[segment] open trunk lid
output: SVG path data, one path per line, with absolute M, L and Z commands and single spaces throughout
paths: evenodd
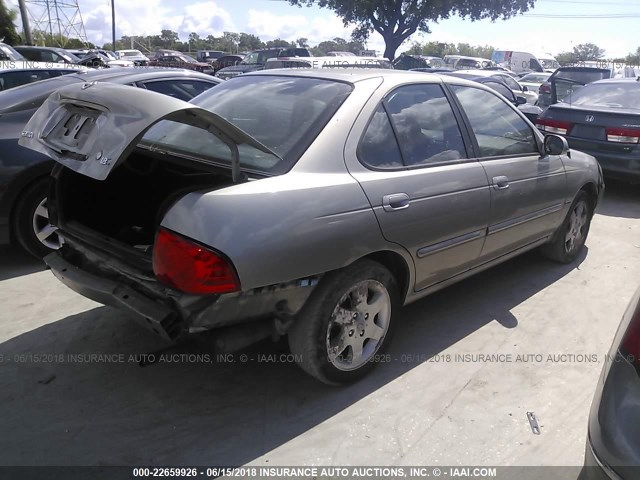
M 205 129 L 224 142 L 231 151 L 231 165 L 235 182 L 239 177 L 239 162 L 238 145 L 245 144 L 276 157 L 274 153 L 261 143 L 218 115 L 178 99 L 143 89 L 129 86 L 106 83 L 91 82 L 69 85 L 52 93 L 31 118 L 22 132 L 19 144 L 48 156 L 68 168 L 97 180 L 105 180 L 116 165 L 124 161 L 149 129 L 164 119 Z

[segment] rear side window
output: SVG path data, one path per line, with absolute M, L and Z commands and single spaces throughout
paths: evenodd
M 389 94 L 386 100 L 387 107 L 400 144 L 405 165 L 410 166 L 456 160 L 466 158 L 466 151 L 459 127 L 450 105 L 440 85 L 432 84 L 402 86 Z
M 383 106 L 384 105 L 380 105 L 371 120 L 365 132 L 359 148 L 358 155 L 362 162 L 371 167 L 379 169 L 393 169 L 405 166 L 404 165 L 398 144 L 388 116 Z
M 488 157 L 508 155 L 519 155 L 538 153 L 538 147 L 533 130 L 524 119 L 517 114 L 507 103 L 492 93 L 478 88 L 452 85 L 451 87 L 462 106 L 468 118 L 478 143 L 481 157 Z
M 389 94 L 373 116 L 364 134 L 359 150 L 359 156 L 362 162 L 369 166 L 376 168 L 391 169 L 459 160 L 467 157 L 465 147 L 459 127 L 447 98 L 439 85 L 431 84 L 402 86 Z

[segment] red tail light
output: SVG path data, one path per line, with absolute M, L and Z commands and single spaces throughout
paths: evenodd
M 619 349 L 622 354 L 632 363 L 640 373 L 640 304 L 638 305 L 634 313 L 628 326 Z
M 571 128 L 572 127 L 572 123 L 564 121 L 556 120 L 545 118 L 540 118 L 540 117 L 536 119 L 536 125 L 538 129 L 547 133 L 563 135 L 566 135 Z
M 640 142 L 640 129 L 618 128 L 606 128 L 607 140 L 611 142 L 636 144 Z
M 161 282 L 184 293 L 200 295 L 229 293 L 240 290 L 240 284 L 236 273 L 230 262 L 218 253 L 177 234 L 168 230 L 160 229 L 156 238 L 153 255 L 153 269 L 157 279 Z
M 539 88 L 539 94 L 551 94 L 551 88 L 549 84 L 541 84 Z

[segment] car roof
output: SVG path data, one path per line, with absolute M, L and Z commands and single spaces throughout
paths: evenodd
M 602 83 L 611 84 L 637 84 L 640 89 L 640 80 L 638 80 L 640 77 L 629 77 L 627 78 L 611 78 L 599 80 L 591 83 L 604 84 Z
M 457 70 L 456 73 L 468 75 L 473 75 L 479 77 L 486 77 L 505 76 L 510 76 L 506 71 L 496 70 L 486 70 L 471 69 L 467 70 Z
M 368 69 L 351 68 L 347 69 L 290 69 L 264 70 L 247 73 L 235 78 L 246 78 L 250 76 L 278 76 L 312 78 L 345 82 L 354 84 L 361 81 L 376 78 L 388 78 L 395 82 L 439 83 L 443 82 L 474 86 L 478 84 L 466 78 L 448 76 L 445 72 L 444 74 L 434 73 L 427 75 L 422 72 L 386 69 Z M 500 81 L 500 79 L 491 79 L 493 80 Z

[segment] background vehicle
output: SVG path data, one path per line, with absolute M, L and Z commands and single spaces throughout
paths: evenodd
M 537 54 L 536 56 L 538 60 L 544 69 L 545 72 L 550 73 L 554 73 L 552 72 L 561 66 L 554 56 L 548 53 Z
M 132 61 L 135 66 L 144 66 L 148 64 L 149 58 L 136 49 L 129 49 L 125 50 L 120 50 L 116 51 L 116 55 L 117 59 L 124 60 Z
M 477 57 L 472 57 L 457 55 L 447 55 L 443 58 L 444 66 L 456 69 L 481 69 L 486 68 L 491 66 L 495 66 L 495 63 L 488 59 Z
M 442 58 L 430 56 L 416 55 L 409 55 L 403 53 L 393 61 L 393 66 L 395 69 L 406 70 L 412 70 L 418 68 L 439 68 L 444 66 L 444 62 Z
M 530 53 L 525 52 L 497 50 L 493 52 L 491 60 L 498 65 L 507 68 L 516 73 L 543 72 L 544 68 L 536 57 L 536 56 Z
M 95 68 L 127 67 L 133 67 L 135 62 L 123 59 L 115 59 L 113 53 L 102 50 L 93 49 L 87 51 L 84 56 L 80 58 L 77 64 Z
M 193 58 L 183 53 L 175 51 L 162 50 L 157 52 L 155 57 L 151 59 L 148 63 L 149 66 L 153 66 L 171 68 L 182 68 L 205 73 L 212 74 L 213 70 L 210 64 L 203 62 L 198 62 Z
M 54 163 L 50 158 L 19 146 L 18 139 L 30 117 L 52 92 L 66 85 L 96 81 L 130 85 L 164 94 L 182 100 L 188 100 L 221 82 L 220 80 L 204 74 L 183 70 L 155 69 L 123 69 L 112 68 L 103 70 L 93 70 L 82 73 L 75 73 L 18 87 L 0 94 L 0 149 L 0 244 L 16 243 L 35 256 L 42 256 L 60 245 L 54 227 L 49 225 L 46 199 L 50 173 Z
M 599 80 L 611 77 L 611 70 L 604 68 L 582 67 L 560 67 L 552 74 L 547 81 L 540 85 L 538 101 L 539 106 L 543 108 L 556 103 L 572 92 L 577 90 L 587 84 Z
M 521 86 L 526 87 L 531 91 L 538 92 L 541 85 L 545 82 L 547 82 L 551 74 L 547 72 L 538 73 L 537 71 L 533 73 L 529 73 L 519 78 L 518 82 Z
M 640 472 L 640 437 L 639 432 L 640 418 L 637 406 L 640 402 L 640 289 L 631 300 L 621 321 L 605 361 L 596 389 L 589 417 L 585 459 L 585 468 L 581 480 L 623 479 L 637 479 Z
M 197 50 L 196 55 L 196 60 L 200 62 L 210 63 L 219 58 L 225 55 L 225 52 L 221 51 L 211 50 Z
M 240 62 L 233 66 L 226 67 L 221 69 L 216 72 L 216 76 L 225 80 L 240 75 L 244 73 L 262 70 L 268 59 L 282 57 L 310 57 L 312 56 L 308 49 L 304 48 L 268 48 L 266 49 L 261 49 L 250 52 Z
M 185 333 L 217 328 L 217 345 L 223 349 L 231 337 L 238 340 L 228 348 L 287 333 L 291 349 L 304 371 L 327 383 L 348 383 L 361 377 L 376 365 L 370 360 L 389 345 L 400 306 L 539 245 L 548 257 L 567 264 L 580 255 L 603 184 L 595 158 L 573 150 L 570 157 L 563 137 L 543 135 L 503 98 L 483 85 L 451 77 L 382 70 L 311 70 L 256 72 L 231 79 L 188 103 L 111 84 L 71 85 L 51 96 L 28 122 L 19 144 L 57 158 L 50 194 L 65 244 L 45 259 L 60 280 L 85 296 L 132 311 L 146 327 L 169 340 Z M 86 127 L 84 141 L 77 143 L 64 133 L 74 124 L 86 125 L 87 104 L 100 106 L 100 117 Z M 77 157 L 105 159 L 88 163 Z
M 61 48 L 49 47 L 25 46 L 15 46 L 15 50 L 28 60 L 42 62 L 76 64 L 81 60 L 78 57 Z
M 477 77 L 485 77 L 498 78 L 510 88 L 516 96 L 522 97 L 531 105 L 535 105 L 538 99 L 538 94 L 535 92 L 529 91 L 529 89 L 523 86 L 509 74 L 498 70 L 463 70 L 456 72 L 455 77 L 474 79 Z
M 357 56 L 355 53 L 346 51 L 330 51 L 332 52 L 327 52 L 326 56 L 330 56 L 333 57 L 338 56 L 342 57 L 343 56 L 349 56 L 347 57 L 353 56 Z
M 223 68 L 236 65 L 243 60 L 244 56 L 242 55 L 224 55 L 212 61 L 211 65 L 214 73 Z
M 640 183 L 640 83 L 634 79 L 608 79 L 587 84 L 559 102 L 547 108 L 537 121 L 538 128 L 546 132 L 565 136 L 570 146 L 593 155 L 599 162 L 605 174 L 609 177 L 632 183 Z

